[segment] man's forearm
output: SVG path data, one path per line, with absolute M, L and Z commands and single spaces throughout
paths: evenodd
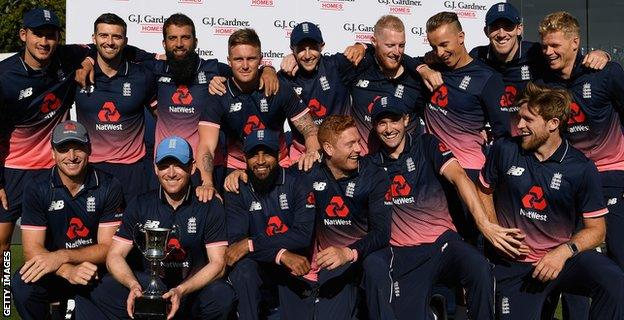
M 320 150 L 320 145 L 317 137 L 318 129 L 316 125 L 313 121 L 311 115 L 307 113 L 295 121 L 293 123 L 298 131 L 302 134 L 305 140 L 306 150 Z
M 571 237 L 570 242 L 573 242 L 577 247 L 579 251 L 591 250 L 599 246 L 605 239 L 605 229 L 598 226 L 594 227 L 585 227 Z
M 472 215 L 477 226 L 480 226 L 484 223 L 489 221 L 493 222 L 487 214 L 477 192 L 476 187 L 472 181 L 464 174 L 463 176 L 456 180 L 456 187 L 459 192 L 459 194 L 463 201 L 467 206 Z
M 109 271 L 116 280 L 123 285 L 129 289 L 133 286 L 139 283 L 126 261 L 124 257 L 120 256 L 109 256 L 106 261 L 107 267 Z
M 225 264 L 222 262 L 210 262 L 205 266 L 198 272 L 176 287 L 181 291 L 183 296 L 187 295 L 204 287 L 208 284 L 223 276 L 224 272 L 224 268 Z
M 54 253 L 62 255 L 65 263 L 76 264 L 84 262 L 89 262 L 95 264 L 103 264 L 106 260 L 106 255 L 109 248 L 109 244 L 97 244 L 75 249 L 66 249 L 60 250 Z
M 200 162 L 197 166 L 199 170 L 203 185 L 208 185 L 213 186 L 214 184 L 213 180 L 214 160 L 214 150 L 210 150 L 211 148 L 206 145 L 199 144 L 198 149 L 198 158 Z
M 487 193 L 483 190 L 481 186 L 477 186 L 477 192 L 481 202 L 484 208 L 486 216 L 490 222 L 498 224 L 498 220 L 496 214 L 493 200 L 493 196 L 491 193 Z

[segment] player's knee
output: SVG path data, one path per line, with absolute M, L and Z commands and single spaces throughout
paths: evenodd
M 17 302 L 24 302 L 29 300 L 34 292 L 35 286 L 27 284 L 22 280 L 18 270 L 17 270 L 11 279 L 11 288 L 13 300 Z
M 380 275 L 387 276 L 390 268 L 390 262 L 387 258 L 386 260 L 386 256 L 383 251 L 384 250 L 380 250 L 368 255 L 363 261 L 362 264 L 365 274 L 368 276 Z
M 246 283 L 253 281 L 258 278 L 258 263 L 250 259 L 244 258 L 237 262 L 233 269 L 230 273 L 229 277 L 232 282 L 239 282 L 243 281 Z
M 225 318 L 231 311 L 237 299 L 234 291 L 230 285 L 226 282 L 221 280 L 217 280 L 204 288 L 199 296 L 202 314 L 211 315 L 211 318 Z

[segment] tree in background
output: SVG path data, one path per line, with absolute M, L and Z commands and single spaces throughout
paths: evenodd
M 22 45 L 19 39 L 18 32 L 22 25 L 22 17 L 24 13 L 31 9 L 38 7 L 46 8 L 55 12 L 58 16 L 60 20 L 61 26 L 65 27 L 65 14 L 66 4 L 65 0 L 0 0 L 0 52 L 4 53 L 9 52 L 15 52 L 20 50 Z M 61 34 L 61 44 L 66 40 L 63 31 Z

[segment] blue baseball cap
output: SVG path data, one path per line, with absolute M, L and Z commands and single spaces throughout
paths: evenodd
M 521 23 L 521 19 L 519 11 L 512 5 L 508 3 L 504 2 L 499 3 L 495 4 L 490 8 L 486 14 L 485 22 L 487 27 L 491 25 L 498 19 L 503 19 L 507 20 L 516 25 Z
M 309 39 L 314 41 L 318 43 L 324 43 L 321 31 L 316 24 L 309 22 L 302 22 L 297 25 L 291 32 L 290 43 L 291 47 L 294 47 L 304 40 Z
M 162 140 L 159 144 L 156 150 L 155 163 L 157 164 L 168 158 L 172 158 L 180 162 L 181 164 L 186 165 L 190 163 L 193 159 L 193 152 L 191 147 L 189 143 L 184 139 L 178 136 L 171 136 Z
M 372 108 L 371 113 L 373 120 L 377 120 L 381 115 L 386 114 L 402 115 L 410 113 L 409 112 L 408 108 L 405 104 L 403 100 L 398 98 L 394 96 L 389 96 L 385 97 L 382 97 L 374 101 Z
M 25 13 L 23 17 L 23 26 L 27 28 L 37 28 L 45 26 L 49 26 L 61 29 L 60 22 L 57 15 L 52 11 L 48 9 L 40 8 L 35 8 Z
M 263 146 L 267 148 L 271 151 L 275 153 L 279 153 L 280 139 L 280 133 L 276 131 L 264 129 L 260 129 L 251 132 L 246 138 L 243 145 L 243 150 L 245 154 L 249 153 L 259 146 Z

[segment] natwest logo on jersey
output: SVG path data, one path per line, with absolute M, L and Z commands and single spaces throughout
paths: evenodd
M 586 120 L 586 116 L 582 109 L 576 102 L 571 102 L 570 107 L 571 113 L 568 122 L 568 131 L 571 133 L 582 132 L 586 132 L 590 130 L 589 126 L 584 124 Z
M 330 201 L 325 210 L 326 214 L 326 218 L 324 218 L 324 225 L 351 225 L 351 219 L 342 219 L 349 216 L 350 211 L 348 207 L 341 196 L 333 196 Z
M 532 186 L 526 194 L 522 198 L 522 206 L 525 207 L 520 209 L 520 215 L 535 220 L 543 221 L 547 221 L 547 215 L 540 213 L 547 208 L 547 202 L 544 196 L 543 190 L 541 186 Z
M 161 16 L 146 14 L 128 14 L 128 21 L 132 23 L 138 24 L 140 26 L 139 31 L 141 33 L 154 33 L 161 34 L 163 29 L 162 26 L 167 17 L 160 15 Z
M 221 17 L 204 17 L 201 24 L 213 27 L 213 34 L 217 36 L 229 36 L 238 29 L 251 27 L 251 24 L 249 20 L 244 20 L 235 18 Z
M 286 224 L 284 224 L 279 216 L 272 216 L 268 219 L 266 227 L 265 232 L 268 236 L 273 236 L 278 234 L 282 234 L 287 232 L 289 228 Z
M 61 100 L 53 93 L 51 92 L 49 93 L 48 93 L 44 96 L 43 101 L 40 107 L 40 111 L 43 113 L 47 114 L 58 109 L 61 105 L 62 104 Z
M 353 3 L 356 1 L 354 0 L 321 0 L 320 2 L 319 0 L 320 8 L 321 10 L 342 11 L 344 10 L 347 5 L 347 3 Z
M 428 106 L 430 110 L 442 112 L 445 116 L 449 112 L 445 109 L 448 104 L 448 89 L 445 84 L 436 89 L 431 97 L 430 102 Z
M 106 101 L 103 105 L 101 109 L 98 113 L 98 119 L 101 123 L 95 124 L 96 130 L 104 130 L 102 131 L 115 130 L 113 131 L 123 130 L 122 124 L 113 124 L 120 120 L 121 116 L 114 103 L 110 101 Z
M 381 4 L 385 4 L 389 9 L 389 14 L 397 14 L 410 15 L 414 12 L 412 7 L 422 7 L 422 1 L 416 0 L 376 0 Z
M 308 107 L 312 114 L 316 119 L 324 117 L 327 113 L 327 109 L 318 99 L 314 98 L 311 98 L 308 104 Z M 315 120 L 316 125 L 320 125 L 320 123 L 317 123 L 317 120 Z
M 518 107 L 514 107 L 515 103 L 518 92 L 516 87 L 512 85 L 509 85 L 505 86 L 505 93 L 501 96 L 500 103 L 501 109 L 502 111 L 511 112 L 516 112 L 518 111 Z
M 370 42 L 371 37 L 373 36 L 374 30 L 374 26 L 369 25 L 361 23 L 352 23 L 346 22 L 348 23 L 343 24 L 343 30 L 347 31 L 354 34 L 354 40 L 360 42 Z
M 256 130 L 265 129 L 265 126 L 257 115 L 252 115 L 248 117 L 247 121 L 243 127 L 243 131 L 245 134 L 245 136 L 249 135 L 252 131 Z
M 66 249 L 73 249 L 92 244 L 94 239 L 89 238 L 85 239 L 89 234 L 89 229 L 86 227 L 81 219 L 77 217 L 74 217 L 70 219 L 68 228 L 66 232 L 67 240 L 65 244 Z
M 410 186 L 407 182 L 403 175 L 398 175 L 393 178 L 392 183 L 390 187 L 390 195 L 393 203 L 397 205 L 407 204 L 415 202 L 414 197 L 410 196 L 411 190 L 412 190 Z
M 457 14 L 459 18 L 476 19 L 478 18 L 478 11 L 487 11 L 488 7 L 484 5 L 478 4 L 474 2 L 454 1 L 444 1 L 444 7 L 449 9 L 453 9 Z

